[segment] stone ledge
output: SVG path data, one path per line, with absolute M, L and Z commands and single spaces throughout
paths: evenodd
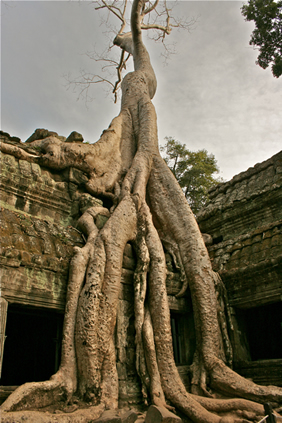
M 257 228 L 258 224 L 262 225 L 266 225 L 270 223 L 274 220 L 278 220 L 282 218 L 282 210 L 281 206 L 282 202 L 282 183 L 281 187 L 255 197 L 255 198 L 242 201 L 236 201 L 226 206 L 222 205 L 216 206 L 212 204 L 212 210 L 209 211 L 209 205 L 202 214 L 197 216 L 198 223 L 202 232 L 210 234 L 214 239 L 221 237 L 225 240 L 231 239 L 234 235 L 237 236 L 248 230 Z
M 245 171 L 242 172 L 235 176 L 229 181 L 225 183 L 222 183 L 210 189 L 210 198 L 213 199 L 220 193 L 226 193 L 227 189 L 234 186 L 234 185 L 244 181 L 264 171 L 268 168 L 274 166 L 276 167 L 276 171 L 279 175 L 282 171 L 281 163 L 282 161 L 282 150 L 280 152 L 263 162 L 257 164 L 253 167 L 251 167 Z
M 232 272 L 219 272 L 225 284 L 228 294 L 229 302 L 231 306 L 242 308 L 246 308 L 255 307 L 269 303 L 280 302 L 282 298 L 282 286 L 281 282 L 282 268 L 282 255 L 275 260 L 270 260 L 254 265 L 236 269 Z
M 236 364 L 235 369 L 240 374 L 245 377 L 252 379 L 256 383 L 263 385 L 270 385 L 282 386 L 282 359 L 275 359 L 271 360 L 265 360 L 251 361 L 241 362 Z
M 254 265 L 259 265 L 270 260 L 274 260 L 282 254 L 282 220 L 280 220 L 267 225 L 262 226 L 257 229 L 248 232 L 244 234 L 208 247 L 210 258 L 211 258 L 214 270 L 224 273 L 232 273 L 233 271 L 237 272 L 239 268 L 243 268 Z
M 181 423 L 182 419 L 171 412 L 167 409 L 163 407 L 157 406 L 151 405 L 153 406 L 150 406 L 147 412 L 145 420 L 145 423 Z

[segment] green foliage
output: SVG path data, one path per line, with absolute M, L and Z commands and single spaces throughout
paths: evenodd
M 247 21 L 254 21 L 256 27 L 252 33 L 249 44 L 258 47 L 259 53 L 257 62 L 264 70 L 271 64 L 273 76 L 280 77 L 282 73 L 282 0 L 249 0 L 241 9 L 243 15 Z
M 167 164 L 175 176 L 184 193 L 187 200 L 194 214 L 196 214 L 208 202 L 208 190 L 222 181 L 220 178 L 215 178 L 212 174 L 220 172 L 213 154 L 209 154 L 205 149 L 193 152 L 186 148 L 185 144 L 182 144 L 170 137 L 166 137 L 166 143 L 164 147 L 161 147 L 161 150 L 164 154 L 164 159 Z

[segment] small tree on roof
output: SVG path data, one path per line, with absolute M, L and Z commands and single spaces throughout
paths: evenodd
M 219 178 L 215 178 L 214 174 L 219 172 L 216 159 L 213 154 L 209 154 L 205 149 L 194 152 L 187 149 L 186 145 L 179 142 L 170 137 L 166 137 L 166 142 L 165 146 L 159 149 L 164 153 L 164 159 L 176 178 L 180 186 L 183 190 L 185 196 L 194 214 L 197 214 L 199 210 L 205 206 L 209 199 L 208 192 L 210 188 L 223 181 Z

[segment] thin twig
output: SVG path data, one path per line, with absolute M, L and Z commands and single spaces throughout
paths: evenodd
M 265 421 L 269 416 L 268 415 L 266 416 L 257 423 L 261 423 Z

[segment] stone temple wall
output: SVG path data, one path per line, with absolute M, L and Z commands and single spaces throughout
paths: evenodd
M 230 181 L 219 185 L 210 192 L 210 203 L 198 216 L 198 221 L 201 231 L 212 236 L 213 241 L 209 248 L 209 252 L 215 271 L 219 272 L 227 289 L 228 297 L 233 315 L 235 328 L 233 341 L 235 364 L 242 374 L 252 378 L 260 383 L 270 383 L 282 385 L 282 201 L 282 151 L 269 159 L 237 175 Z M 255 335 L 259 340 L 254 340 Z

